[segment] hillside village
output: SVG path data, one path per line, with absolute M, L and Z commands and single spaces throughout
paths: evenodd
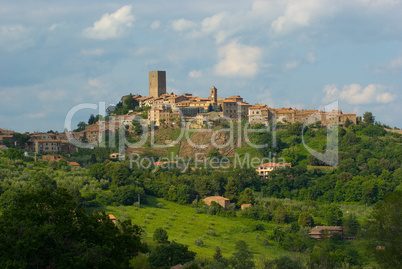
M 190 128 L 204 128 L 206 123 L 213 124 L 214 122 L 248 120 L 250 124 L 264 124 L 269 121 L 274 121 L 279 124 L 292 124 L 298 122 L 310 124 L 317 124 L 324 126 L 333 123 L 344 125 L 348 122 L 356 124 L 362 119 L 354 113 L 344 113 L 340 110 L 324 111 L 311 109 L 307 110 L 288 107 L 284 108 L 273 108 L 263 104 L 256 104 L 252 105 L 244 101 L 242 97 L 238 95 L 227 97 L 219 97 L 218 89 L 213 86 L 210 90 L 210 96 L 206 98 L 196 96 L 187 93 L 182 95 L 168 94 L 166 90 L 166 71 L 149 71 L 149 96 L 131 95 L 122 96 L 120 103 L 115 107 L 124 107 L 119 111 L 110 111 L 108 117 L 103 120 L 99 118 L 87 125 L 81 130 L 78 129 L 72 132 L 25 133 L 24 141 L 16 141 L 13 137 L 14 131 L 0 129 L 0 143 L 3 148 L 10 144 L 23 143 L 26 151 L 41 154 L 62 152 L 71 155 L 77 148 L 70 143 L 73 138 L 82 143 L 87 143 L 95 146 L 104 141 L 106 136 L 115 133 L 119 128 L 124 127 L 128 133 L 134 132 L 133 121 L 144 121 L 149 125 L 160 127 L 169 127 L 179 126 L 181 120 L 190 123 Z M 127 109 L 128 104 L 134 104 L 133 109 Z

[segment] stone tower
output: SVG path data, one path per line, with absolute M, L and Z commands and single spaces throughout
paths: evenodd
M 215 86 L 213 86 L 210 91 L 211 91 L 211 93 L 210 98 L 213 103 L 217 103 L 217 88 L 216 90 Z
M 166 71 L 150 71 L 149 74 L 149 96 L 152 97 L 158 97 L 164 94 L 166 94 Z

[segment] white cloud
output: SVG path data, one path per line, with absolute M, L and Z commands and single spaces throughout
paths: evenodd
M 402 71 L 402 56 L 396 57 L 398 58 L 393 59 L 387 63 L 380 64 L 375 71 L 375 73 L 379 74 L 384 73 L 398 73 Z
M 139 47 L 139 48 L 135 50 L 134 55 L 144 55 L 149 53 L 153 51 L 153 48 L 152 47 L 146 46 L 147 47 L 143 46 L 145 47 Z
M 300 65 L 300 62 L 298 61 L 288 61 L 290 62 L 286 62 L 284 66 L 285 70 L 285 71 L 289 71 L 296 68 Z
M 47 116 L 49 114 L 46 112 L 41 112 L 37 113 L 31 113 L 23 114 L 22 116 L 27 118 L 30 119 L 41 119 Z
M 331 102 L 337 100 L 341 100 L 345 101 L 350 104 L 355 105 L 365 104 L 384 103 L 389 103 L 393 102 L 396 96 L 389 91 L 389 87 L 384 85 L 374 84 L 370 84 L 364 88 L 359 84 L 349 84 L 351 85 L 346 85 L 340 90 L 334 85 L 326 85 L 323 90 L 326 94 L 323 100 L 325 102 Z
M 261 52 L 260 48 L 256 47 L 243 45 L 234 41 L 229 44 L 220 48 L 219 51 L 219 56 L 222 60 L 214 67 L 217 75 L 224 76 L 252 77 L 256 75 L 259 69 L 259 60 L 261 56 Z
M 93 56 L 91 55 L 96 56 L 100 56 L 104 54 L 106 52 L 103 49 L 99 48 L 94 48 L 96 49 L 83 50 L 82 49 L 81 54 L 86 55 Z
M 160 21 L 157 20 L 153 22 L 150 26 L 150 28 L 155 30 L 156 29 L 160 27 Z
M 316 59 L 316 57 L 314 53 L 312 52 L 310 52 L 307 56 L 307 61 L 311 64 L 315 63 Z
M 93 26 L 84 30 L 84 34 L 87 38 L 103 40 L 108 39 L 120 38 L 125 34 L 128 29 L 132 27 L 132 23 L 135 19 L 133 15 L 131 14 L 132 6 L 126 5 L 119 9 L 115 12 L 111 14 L 107 13 L 103 15 L 101 19 L 95 22 Z
M 332 1 L 324 0 L 314 0 L 304 1 L 294 0 L 290 0 L 286 2 L 284 7 L 283 14 L 276 18 L 271 24 L 271 29 L 274 33 L 281 34 L 286 34 L 292 32 L 297 29 L 304 27 L 308 27 L 312 25 L 321 18 L 329 17 L 334 13 L 336 9 Z
M 93 87 L 100 87 L 101 85 L 101 83 L 99 79 L 88 79 L 88 85 L 92 86 Z
M 27 48 L 33 46 L 34 42 L 30 36 L 30 32 L 28 28 L 22 25 L 0 25 L 0 47 L 10 51 Z
M 182 19 L 175 20 L 172 22 L 172 26 L 175 31 L 184 31 L 192 29 L 198 26 L 197 25 L 195 22 L 188 20 L 182 18 Z
M 195 78 L 199 78 L 203 76 L 202 71 L 200 70 L 194 70 L 190 71 L 188 75 L 190 76 L 188 77 Z
M 40 92 L 38 95 L 39 100 L 44 101 L 48 101 L 52 100 L 53 101 L 62 100 L 66 98 L 67 96 L 67 92 L 63 90 L 47 90 Z

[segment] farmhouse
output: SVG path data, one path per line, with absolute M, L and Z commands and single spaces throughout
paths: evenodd
M 222 206 L 222 207 L 226 209 L 229 205 L 230 204 L 230 200 L 221 196 L 211 196 L 203 199 L 204 203 L 210 206 L 211 202 L 215 202 Z
M 270 172 L 276 169 L 280 168 L 291 167 L 291 163 L 274 163 L 270 162 L 268 163 L 262 164 L 257 166 L 256 169 L 257 174 L 262 178 L 267 179 Z
M 313 238 L 321 240 L 323 235 L 324 231 L 327 231 L 328 232 L 328 236 L 330 237 L 335 233 L 340 233 L 343 239 L 343 228 L 340 226 L 316 226 L 316 227 L 310 230 L 309 233 L 308 233 L 311 238 Z

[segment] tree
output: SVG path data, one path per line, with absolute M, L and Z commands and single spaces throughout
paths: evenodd
M 97 163 L 96 155 L 92 153 L 91 156 L 91 158 L 90 163 L 93 164 Z
M 370 228 L 369 234 L 371 238 L 371 243 L 370 250 L 375 256 L 379 264 L 383 268 L 402 268 L 402 227 L 401 223 L 402 217 L 402 191 L 397 190 L 386 196 L 383 201 L 376 204 L 373 211 L 373 216 L 376 220 Z M 384 246 L 386 250 L 376 250 L 376 246 Z
M 233 253 L 230 259 L 230 263 L 234 269 L 250 269 L 255 267 L 255 265 L 253 261 L 253 256 L 252 252 L 248 249 L 248 245 L 243 240 L 239 240 L 238 242 L 237 240 L 235 247 L 237 251 Z
M 240 196 L 238 203 L 239 205 L 244 204 L 254 204 L 255 200 L 254 197 L 253 192 L 250 188 L 246 188 L 242 193 Z
M 338 225 L 338 226 L 342 225 L 342 219 L 343 213 L 339 207 L 338 205 L 332 204 L 333 205 L 326 206 L 324 209 L 324 219 L 329 226 L 334 226 Z
M 360 224 L 357 219 L 355 214 L 349 214 L 348 215 L 343 222 L 343 224 L 344 234 L 352 236 L 356 236 L 360 228 Z
M 299 214 L 298 223 L 301 226 L 305 226 L 310 227 L 314 226 L 314 220 L 312 216 L 307 212 L 303 212 Z
M 354 145 L 358 143 L 358 140 L 354 132 L 350 131 L 349 130 L 343 138 L 344 142 L 346 146 Z
M 92 165 L 91 165 L 88 172 L 89 175 L 99 180 L 105 177 L 105 165 L 102 163 L 96 163 Z
M 78 123 L 77 126 L 78 128 L 73 131 L 75 132 L 79 132 L 85 130 L 85 127 L 88 125 L 84 122 L 82 121 Z
M 347 128 L 352 124 L 353 124 L 349 119 L 348 117 L 345 122 L 344 126 Z
M 17 147 L 22 149 L 24 148 L 26 143 L 29 141 L 30 137 L 30 136 L 26 134 L 14 133 L 13 136 L 13 140 L 15 143 L 16 141 Z
M 127 108 L 127 109 L 132 110 L 136 109 L 137 108 L 139 104 L 138 100 L 134 99 L 132 94 L 131 94 L 125 99 L 124 104 Z
M 373 116 L 372 112 L 365 112 L 363 115 L 363 120 L 366 124 L 370 124 L 373 125 L 375 121 L 375 117 Z
M 161 228 L 157 228 L 154 232 L 153 236 L 153 240 L 159 243 L 168 243 L 168 236 L 166 230 L 165 230 Z
M 88 125 L 94 124 L 95 122 L 95 116 L 92 114 L 91 114 L 88 121 Z
M 215 252 L 213 256 L 213 259 L 217 261 L 218 261 L 223 257 L 221 253 L 221 250 L 219 246 L 215 246 Z
M 296 259 L 293 259 L 287 256 L 281 256 L 273 260 L 263 261 L 263 268 L 272 269 L 302 269 L 304 268 L 300 260 Z
M 15 204 L 12 204 L 1 213 L 0 220 L 0 268 L 7 268 L 123 268 L 127 268 L 130 260 L 140 251 L 146 252 L 146 246 L 141 240 L 141 228 L 128 221 L 121 222 L 119 229 L 105 213 L 101 214 L 96 213 L 88 214 L 84 208 L 78 206 L 78 202 L 64 189 L 58 189 L 53 192 L 46 188 L 20 194 Z
M 278 206 L 275 211 L 274 214 L 274 219 L 280 224 L 282 224 L 286 222 L 287 218 L 287 214 L 286 209 L 282 206 Z
M 188 246 L 177 243 L 173 241 L 173 242 L 156 246 L 150 254 L 148 258 L 149 263 L 154 266 L 159 267 L 169 266 L 170 267 L 174 266 L 178 264 L 183 264 L 194 260 L 196 253 L 188 250 Z
M 20 159 L 22 159 L 24 155 L 23 151 L 18 149 L 12 148 L 10 148 L 6 150 L 4 156 L 5 154 L 5 157 L 13 160 Z
M 225 197 L 229 199 L 234 202 L 237 201 L 238 192 L 237 187 L 236 181 L 233 177 L 229 177 L 228 182 L 225 187 Z

